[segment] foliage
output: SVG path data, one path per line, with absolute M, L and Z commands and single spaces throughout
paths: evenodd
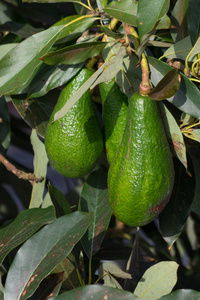
M 71 1 L 65 0 L 30 0 L 26 3 L 19 0 L 5 0 L 0 2 L 0 157 L 1 164 L 0 233 L 0 299 L 56 299 L 146 299 L 196 299 L 200 298 L 199 279 L 200 260 L 199 253 L 200 200 L 199 196 L 200 164 L 200 94 L 199 90 L 200 76 L 200 5 L 199 1 L 179 0 L 122 0 Z M 129 98 L 144 87 L 150 77 L 150 86 L 149 97 L 159 102 L 160 111 L 165 129 L 174 158 L 175 173 L 175 185 L 170 201 L 159 217 L 149 224 L 141 228 L 128 227 L 118 221 L 112 214 L 108 200 L 107 173 L 109 166 L 104 152 L 96 167 L 89 175 L 74 181 L 64 178 L 55 172 L 48 163 L 44 142 L 46 127 L 61 90 L 85 65 L 93 69 L 94 73 L 56 114 L 54 120 L 61 119 L 88 89 L 93 90 L 93 98 L 98 116 L 102 123 L 102 109 L 98 85 L 114 78 L 120 89 Z M 25 161 L 27 152 L 34 164 Z M 67 190 L 63 187 L 67 181 L 72 187 Z M 148 66 L 144 71 L 144 62 L 148 62 Z

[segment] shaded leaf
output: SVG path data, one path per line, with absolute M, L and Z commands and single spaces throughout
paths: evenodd
M 84 184 L 83 187 L 79 203 L 79 211 L 94 212 L 92 221 L 89 226 L 86 232 L 81 241 L 85 252 L 88 257 L 90 257 L 98 251 L 100 247 L 109 224 L 111 216 L 111 208 L 109 204 L 108 198 L 107 179 L 107 175 L 106 171 L 102 168 L 91 173 Z
M 198 146 L 194 147 L 188 146 L 188 151 L 192 160 L 194 172 L 195 180 L 196 184 L 195 189 L 195 193 L 191 207 L 191 211 L 192 211 L 196 214 L 200 214 L 200 164 L 199 149 L 200 145 L 198 143 Z
M 174 300 L 198 300 L 200 297 L 200 292 L 194 290 L 188 289 L 181 289 L 179 290 L 178 290 L 168 295 L 161 297 L 161 300 L 169 300 L 167 299 Z
M 141 0 L 138 2 L 137 21 L 137 26 L 140 38 L 141 41 L 143 37 L 146 33 L 147 33 L 151 31 L 155 27 L 157 22 L 167 13 L 169 9 L 170 1 L 168 0 Z
M 86 43 L 82 43 L 69 46 L 53 52 L 51 52 L 40 58 L 41 59 L 47 64 L 50 65 L 59 64 L 57 63 L 66 64 L 75 64 L 83 62 L 87 60 L 87 59 L 95 56 L 98 55 L 105 46 L 108 43 L 100 42 L 84 42 Z
M 0 58 L 1 60 L 3 56 L 4 56 L 11 50 L 16 46 L 19 44 L 17 43 L 9 43 L 11 44 L 6 44 L 0 45 Z
M 174 41 L 175 42 L 179 41 L 186 37 L 188 34 L 188 26 L 187 22 L 188 16 L 188 12 L 189 0 L 177 0 L 173 9 L 171 13 L 171 20 L 172 24 L 171 29 L 171 35 Z
M 166 29 L 170 28 L 171 24 L 171 20 L 168 15 L 164 15 L 159 21 L 156 26 L 157 31 L 159 28 L 159 30 L 162 29 Z
M 196 85 L 189 80 L 186 76 L 181 73 L 181 83 L 179 89 L 173 97 L 166 99 L 179 109 L 184 112 L 199 119 L 200 117 L 200 103 L 198 99 L 200 98 L 200 92 Z M 154 85 L 156 85 L 163 77 L 166 73 L 172 69 L 172 68 L 165 63 L 160 61 L 157 59 L 152 57 L 148 57 L 148 61 L 150 65 L 151 75 L 151 80 Z
M 13 103 L 15 107 L 21 116 L 31 128 L 36 129 L 39 135 L 43 137 L 44 137 L 46 129 L 49 119 L 57 100 L 59 96 L 59 92 L 58 90 L 54 90 L 49 93 L 45 96 L 34 99 L 28 100 L 26 99 L 26 95 L 15 95 L 11 97 Z
M 53 204 L 50 197 L 49 192 L 47 192 L 42 203 L 41 208 L 46 208 L 50 206 L 53 206 Z
M 193 0 L 189 0 L 189 16 L 188 25 L 188 29 L 191 39 L 193 45 L 195 44 L 197 39 L 199 35 L 200 21 L 200 2 L 198 1 Z
M 40 28 L 36 28 L 27 23 L 20 23 L 14 22 L 10 21 L 12 22 L 7 22 L 2 25 L 0 25 L 0 31 L 3 32 L 11 32 L 21 37 L 26 38 L 30 37 L 32 35 L 42 31 L 44 29 Z
M 156 264 L 149 268 L 144 274 L 141 279 L 138 283 L 134 293 L 136 295 L 141 299 L 145 299 L 147 298 L 151 300 L 158 299 L 162 296 L 167 294 L 170 293 L 176 283 L 177 279 L 177 273 L 178 265 L 176 262 L 170 261 L 164 261 Z
M 159 103 L 159 108 L 161 113 L 161 117 L 164 125 L 166 134 L 169 142 L 169 144 L 174 155 L 179 159 L 186 169 L 187 169 L 187 162 L 186 149 L 184 140 L 183 135 L 176 121 L 173 116 L 170 112 L 162 102 Z
M 109 29 L 110 28 L 106 26 L 102 26 L 101 29 L 101 31 L 105 33 L 107 36 L 112 37 L 115 39 L 119 39 L 123 37 L 123 34 L 119 33 L 120 32 L 115 32 Z
M 66 198 L 62 193 L 62 192 L 58 190 L 58 189 L 51 185 L 49 185 L 48 188 L 49 193 L 53 204 L 55 208 L 57 218 L 61 216 L 66 215 L 71 213 L 71 209 L 69 204 Z
M 10 120 L 8 108 L 6 101 L 4 97 L 1 97 L 0 100 L 0 152 L 3 156 L 5 154 L 10 144 L 11 135 L 10 126 Z
M 126 53 L 126 49 L 123 47 L 122 47 L 112 61 L 105 69 L 90 88 L 92 89 L 97 85 L 103 82 L 110 81 L 111 81 L 120 70 L 122 67 L 123 59 Z
M 135 300 L 139 299 L 139 298 L 132 294 L 132 293 L 114 288 L 110 287 L 106 287 L 98 285 L 89 285 L 81 287 L 78 288 L 62 294 L 57 297 L 54 297 L 50 300 L 67 300 L 65 299 L 71 300 L 75 300 L 73 299 L 79 300 L 83 300 L 81 299 L 88 300 L 94 299 L 97 300 L 103 300 L 101 299 L 111 300 L 116 299 L 116 300 L 120 299 L 127 300 Z
M 110 2 L 108 5 L 104 7 L 104 11 L 111 16 L 117 19 L 122 22 L 124 22 L 130 25 L 135 26 L 136 26 L 137 22 L 136 20 L 137 10 L 137 3 L 136 1 L 128 0 L 124 0 L 122 1 L 118 1 L 120 2 L 114 1 Z
M 48 160 L 47 155 L 44 144 L 39 138 L 37 135 L 36 130 L 33 129 L 31 135 L 31 143 L 33 147 L 34 155 L 34 159 L 33 163 L 34 167 L 34 175 L 35 175 L 37 179 L 42 178 L 44 179 L 40 182 L 34 182 L 32 188 L 32 192 L 30 201 L 29 208 L 40 207 L 43 201 L 43 197 L 45 186 L 46 177 Z
M 55 220 L 55 218 L 53 206 L 43 209 L 40 208 L 28 209 L 21 212 L 18 215 L 10 224 L 3 228 L 0 227 L 0 264 L 4 260 L 5 256 L 13 249 L 24 242 L 40 228 L 46 224 L 50 223 Z
M 85 63 L 79 63 L 81 64 L 66 65 L 62 65 L 50 66 L 43 64 L 44 65 L 33 80 L 30 85 L 28 91 L 28 95 L 27 99 L 30 99 L 36 97 L 40 97 L 46 94 L 51 90 L 62 85 L 67 83 L 70 80 L 80 71 L 84 64 Z M 49 101 L 47 101 L 48 103 L 49 105 Z
M 170 248 L 181 233 L 188 217 L 190 213 L 190 209 L 194 195 L 195 187 L 195 179 L 192 173 L 192 177 L 189 176 L 184 167 L 184 166 L 177 161 L 176 160 L 174 164 L 175 172 L 174 189 L 173 189 L 171 197 L 168 203 L 165 208 L 162 212 L 159 217 L 160 231 L 164 239 L 168 244 Z M 190 169 L 190 164 L 189 167 Z
M 148 95 L 151 99 L 156 100 L 163 100 L 167 98 L 169 98 L 175 95 L 175 94 L 179 88 L 181 80 L 181 77 L 178 73 L 177 75 L 178 71 L 177 69 L 173 69 L 169 71 L 151 91 Z
M 26 299 L 32 295 L 39 285 L 42 280 L 69 254 L 75 245 L 81 238 L 85 232 L 91 220 L 92 215 L 90 213 L 74 212 L 74 213 L 61 217 L 43 228 L 22 245 L 14 259 L 7 275 L 5 286 L 4 300 L 13 299 Z
M 114 263 L 102 263 L 99 269 L 99 277 L 102 277 L 104 281 L 104 285 L 109 286 L 111 286 L 110 284 L 113 282 L 114 285 L 111 285 L 114 287 L 120 288 L 118 284 L 119 284 L 116 280 L 112 280 L 116 278 L 113 278 L 113 277 L 125 279 L 132 279 L 131 274 L 128 273 L 124 271 L 120 268 Z M 110 276 L 111 274 L 112 276 Z

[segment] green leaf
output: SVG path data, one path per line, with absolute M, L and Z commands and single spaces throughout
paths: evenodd
M 4 300 L 15 299 L 21 299 L 21 300 L 29 298 L 37 288 L 42 280 L 69 254 L 75 245 L 81 238 L 85 232 L 92 218 L 92 213 L 74 212 L 74 213 L 61 217 L 43 228 L 22 245 L 14 259 L 7 275 L 5 286 Z
M 136 1 L 128 0 L 124 0 L 122 1 L 114 1 L 110 2 L 107 6 L 104 7 L 104 11 L 111 16 L 117 19 L 122 22 L 124 22 L 130 25 L 135 26 L 136 26 L 137 22 L 136 20 L 137 10 L 137 3 Z
M 181 78 L 179 74 L 177 69 L 172 69 L 163 77 L 148 95 L 151 99 L 156 100 L 163 100 L 170 97 L 174 96 L 178 89 L 179 89 Z
M 193 45 L 195 44 L 197 39 L 199 35 L 200 21 L 200 2 L 198 1 L 193 0 L 189 0 L 189 16 L 188 25 L 188 29 L 191 39 Z
M 17 43 L 9 43 L 11 44 L 6 44 L 0 45 L 0 58 L 1 60 L 3 56 L 4 56 L 11 50 L 16 46 L 19 44 Z
M 71 209 L 69 204 L 66 198 L 63 194 L 61 194 L 63 193 L 54 187 L 55 186 L 49 185 L 48 189 L 51 199 L 52 202 L 55 208 L 57 218 L 61 216 L 66 215 L 71 213 Z
M 104 299 L 109 300 L 116 300 L 120 299 L 127 300 L 135 300 L 139 299 L 139 298 L 132 294 L 132 293 L 114 288 L 101 286 L 99 285 L 88 285 L 86 286 L 80 287 L 64 293 L 56 297 L 54 297 L 50 300 L 75 300 L 73 299 L 80 300 L 92 300 L 90 299 L 100 300 Z
M 188 289 L 182 289 L 178 290 L 168 295 L 161 297 L 161 300 L 198 300 L 200 297 L 200 292 L 194 290 Z
M 169 9 L 170 1 L 168 0 L 140 0 L 138 3 L 137 20 L 137 24 L 140 40 L 142 41 L 143 36 L 149 32 L 153 30 L 159 20 L 167 13 Z
M 59 64 L 57 63 L 66 64 L 75 64 L 83 62 L 87 60 L 87 59 L 95 56 L 98 55 L 105 46 L 108 43 L 100 42 L 84 42 L 86 43 L 82 43 L 69 46 L 53 52 L 51 52 L 40 58 L 41 59 L 47 64 L 50 65 Z
M 184 166 L 187 170 L 187 163 L 186 148 L 184 140 L 183 135 L 174 117 L 162 102 L 159 102 L 159 108 L 161 113 L 161 117 L 164 125 L 166 134 L 169 142 L 169 144 L 173 153 L 180 161 Z
M 187 36 L 188 34 L 188 14 L 189 4 L 189 0 L 177 0 L 173 9 L 171 13 L 171 19 L 172 23 L 171 30 L 171 35 L 175 43 L 181 40 Z
M 0 31 L 3 32 L 11 32 L 21 37 L 26 38 L 27 38 L 32 35 L 42 31 L 44 29 L 40 28 L 36 28 L 27 23 L 22 24 L 24 23 L 10 22 L 6 22 L 5 24 L 1 25 L 0 26 Z
M 49 92 L 49 91 L 65 84 L 70 80 L 80 71 L 84 64 L 85 63 L 79 63 L 81 64 L 66 65 L 62 65 L 50 66 L 43 64 L 44 66 L 40 70 L 29 86 L 28 95 L 28 99 L 34 98 L 35 97 L 39 97 L 43 96 Z M 45 101 L 48 103 L 49 105 L 49 101 Z
M 164 295 L 170 293 L 176 283 L 177 279 L 177 273 L 178 265 L 176 262 L 170 261 L 164 261 L 156 264 L 151 267 L 146 271 L 137 285 L 136 290 L 135 288 L 134 294 L 142 299 L 147 299 L 152 300 L 159 299 Z
M 84 184 L 83 187 L 79 203 L 79 211 L 94 212 L 93 218 L 86 232 L 81 241 L 85 252 L 88 257 L 90 257 L 96 253 L 99 249 L 101 245 L 110 221 L 112 211 L 108 200 L 107 177 L 106 171 L 102 167 L 100 169 L 91 173 Z
M 198 99 L 200 98 L 200 92 L 196 85 L 189 80 L 186 76 L 181 73 L 180 72 L 181 78 L 181 83 L 179 89 L 175 95 L 167 100 L 170 102 L 179 109 L 184 112 L 199 119 L 200 117 L 200 103 Z M 156 85 L 163 77 L 168 71 L 173 70 L 170 66 L 163 62 L 157 59 L 152 57 L 148 57 L 148 61 L 150 65 L 151 75 L 151 80 L 154 85 Z
M 10 144 L 11 135 L 10 128 L 10 120 L 8 108 L 6 101 L 4 97 L 1 97 L 0 100 L 0 152 L 3 156 L 5 154 Z
M 195 189 L 195 193 L 193 201 L 191 207 L 191 211 L 192 211 L 196 214 L 200 214 L 200 170 L 199 155 L 200 145 L 196 146 L 198 147 L 192 147 L 188 146 L 188 151 L 192 160 L 194 171 L 194 175 L 196 184 Z
M 30 201 L 29 208 L 40 207 L 43 201 L 43 197 L 45 186 L 46 177 L 48 160 L 44 144 L 38 137 L 36 132 L 37 131 L 33 129 L 31 135 L 31 143 L 33 147 L 34 155 L 34 159 L 33 163 L 34 167 L 34 175 L 35 175 L 37 179 L 42 178 L 44 179 L 40 182 L 34 182 L 33 184 L 31 197 Z
M 47 95 L 34 99 L 28 100 L 26 99 L 26 95 L 17 95 L 11 96 L 12 101 L 16 109 L 21 116 L 31 128 L 36 129 L 39 135 L 43 137 L 45 136 L 45 133 L 46 129 L 49 119 L 57 100 L 59 96 L 59 91 L 57 90 L 52 90 L 54 91 L 50 91 Z
M 39 208 L 29 209 L 23 211 L 19 213 L 17 217 L 8 225 L 6 227 L 0 228 L 0 265 L 8 253 L 28 239 L 28 238 L 36 232 L 43 226 L 55 220 L 55 218 L 53 206 L 43 209 Z
M 175 171 L 174 190 L 173 188 L 172 194 L 168 203 L 162 212 L 159 217 L 160 231 L 164 239 L 168 244 L 170 248 L 181 233 L 188 217 L 190 213 L 190 209 L 194 195 L 195 187 L 195 178 L 189 176 L 185 169 L 183 165 L 176 161 L 175 161 L 174 165 Z M 190 169 L 190 164 L 189 167 Z

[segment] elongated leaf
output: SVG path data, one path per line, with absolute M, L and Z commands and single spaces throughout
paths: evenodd
M 161 113 L 161 117 L 164 125 L 166 134 L 173 153 L 181 162 L 187 170 L 187 163 L 186 148 L 182 132 L 181 132 L 180 128 L 177 123 L 173 116 L 170 112 L 162 102 L 159 103 L 159 108 Z
M 1 60 L 3 56 L 4 56 L 11 50 L 16 46 L 19 44 L 17 43 L 9 43 L 11 44 L 6 44 L 0 45 L 0 58 Z
M 81 63 L 79 64 L 67 65 L 63 65 L 49 66 L 44 64 L 44 66 L 39 72 L 32 82 L 31 83 L 29 87 L 28 93 L 28 97 L 26 98 L 30 99 L 35 97 L 39 97 L 43 96 L 53 89 L 67 83 L 74 76 L 80 71 L 84 64 L 85 63 Z M 49 101 L 46 102 L 49 104 Z
M 167 13 L 169 9 L 170 1 L 168 0 L 141 0 L 138 2 L 137 21 L 137 25 L 140 38 L 141 41 L 143 37 L 143 36 L 154 28 L 157 22 Z
M 168 244 L 171 247 L 181 233 L 188 217 L 190 213 L 190 208 L 194 197 L 195 187 L 195 179 L 193 173 L 191 177 L 188 175 L 183 165 L 176 161 L 174 165 L 175 169 L 175 175 L 174 188 L 170 199 L 168 203 L 163 211 L 159 217 L 160 231 L 164 239 Z M 190 169 L 190 164 L 189 167 Z
M 34 153 L 34 163 L 33 161 L 34 167 L 34 173 L 37 179 L 38 178 L 42 178 L 44 179 L 40 182 L 34 182 L 33 184 L 31 198 L 29 206 L 29 208 L 40 207 L 43 201 L 43 197 L 45 185 L 47 169 L 48 160 L 44 144 L 38 137 L 36 132 L 37 131 L 33 129 L 31 135 L 31 143 L 33 147 Z
M 172 69 L 167 73 L 149 94 L 149 97 L 154 100 L 163 100 L 167 98 L 169 98 L 175 95 L 175 94 L 179 88 L 181 80 L 181 76 L 178 74 L 178 70 L 174 69 Z
M 132 279 L 131 274 L 125 272 L 116 265 L 117 264 L 111 263 L 102 263 L 99 269 L 99 277 L 103 277 L 105 287 L 106 286 L 112 286 L 118 288 L 120 288 L 119 284 L 114 277 L 125 279 Z
M 50 300 L 67 300 L 65 299 L 71 300 L 75 300 L 73 299 L 79 300 L 83 300 L 81 299 L 88 300 L 94 299 L 96 300 L 100 300 L 104 299 L 108 300 L 112 300 L 116 299 L 116 300 L 120 299 L 127 300 L 135 300 L 139 299 L 138 297 L 129 292 L 117 289 L 116 288 L 106 287 L 98 285 L 87 285 L 89 286 L 80 287 L 78 288 L 62 294 L 57 297 L 54 297 Z
M 6 22 L 6 23 L 0 26 L 0 31 L 3 32 L 11 32 L 21 37 L 26 38 L 27 38 L 32 35 L 42 31 L 44 29 L 40 28 L 36 28 L 27 23 L 22 24 L 24 23 L 10 22 Z
M 87 42 L 89 43 L 84 43 L 76 44 L 71 46 L 65 47 L 61 49 L 47 54 L 41 58 L 46 64 L 50 65 L 59 64 L 57 63 L 66 64 L 75 64 L 80 63 L 85 61 L 89 58 L 93 57 L 99 54 L 103 48 L 104 48 L 107 43 L 101 42 Z
M 188 151 L 192 160 L 194 171 L 196 185 L 195 188 L 195 193 L 193 201 L 191 207 L 191 211 L 192 211 L 196 214 L 200 214 L 200 171 L 199 154 L 199 148 L 200 145 L 198 145 L 198 147 L 192 148 L 188 146 Z
M 69 110 L 80 98 L 91 86 L 102 72 L 103 72 L 104 68 L 109 64 L 109 61 L 108 61 L 102 65 L 84 84 L 79 88 L 67 102 L 62 108 L 61 110 L 56 113 L 54 117 L 54 121 L 55 121 L 63 117 Z
M 0 153 L 4 155 L 10 144 L 11 135 L 10 128 L 10 120 L 8 108 L 7 104 L 4 97 L 1 97 L 0 100 Z
M 187 22 L 188 18 L 188 14 L 189 0 L 177 0 L 173 9 L 171 13 L 171 19 L 172 23 L 171 30 L 171 35 L 174 41 L 176 42 L 181 40 L 187 36 L 188 34 L 188 24 Z
M 171 293 L 168 295 L 161 297 L 161 300 L 196 300 L 200 299 L 200 292 L 194 290 L 188 289 L 180 289 L 182 290 L 178 290 L 172 293 Z
M 189 0 L 189 13 L 188 28 L 190 35 L 193 46 L 195 44 L 199 34 L 200 22 L 200 2 L 198 1 L 193 0 Z
M 40 228 L 45 225 L 55 220 L 55 218 L 53 206 L 52 206 L 45 209 L 37 208 L 25 210 L 19 213 L 17 217 L 10 224 L 3 228 L 0 228 L 0 265 L 4 259 L 9 252 L 25 241 L 32 235 Z
M 108 198 L 107 179 L 107 174 L 103 168 L 100 169 L 91 173 L 84 184 L 80 199 L 79 206 L 79 211 L 94 212 L 93 219 L 84 236 L 81 241 L 85 252 L 88 257 L 90 257 L 98 251 L 100 247 L 109 224 L 111 216 L 111 208 L 109 204 Z
M 62 192 L 55 188 L 55 187 L 51 185 L 50 184 L 48 188 L 50 196 L 53 204 L 54 204 L 55 209 L 57 218 L 64 215 L 69 214 L 71 213 L 71 209 L 69 204 L 66 198 L 62 193 Z
M 26 299 L 32 295 L 39 285 L 39 284 L 55 267 L 58 264 L 70 253 L 74 246 L 81 238 L 85 232 L 92 218 L 92 213 L 75 212 L 74 213 L 61 217 L 43 228 L 27 241 L 24 244 L 19 250 L 14 259 L 7 276 L 5 287 L 4 300 Z
M 194 117 L 199 119 L 200 117 L 200 101 L 198 100 L 200 97 L 200 92 L 199 90 L 185 75 L 181 74 L 181 83 L 179 89 L 175 95 L 167 100 L 170 102 L 182 111 Z M 149 65 L 150 63 L 151 77 L 151 81 L 152 81 L 154 85 L 156 85 L 166 73 L 172 69 L 172 68 L 165 63 L 157 59 L 152 57 L 148 57 Z
M 128 0 L 125 0 L 121 1 L 114 1 L 110 2 L 107 6 L 104 7 L 104 11 L 111 16 L 117 19 L 130 25 L 135 26 L 137 25 L 136 17 L 137 13 L 137 3 L 136 1 Z
M 170 261 L 166 262 L 164 261 L 154 265 L 148 269 L 147 270 L 142 277 L 137 286 L 134 292 L 135 296 L 136 295 L 142 299 L 159 299 L 163 296 L 171 292 L 171 291 L 176 283 L 177 279 L 177 273 L 178 265 L 176 262 Z
M 120 70 L 122 67 L 123 59 L 126 53 L 126 49 L 123 47 L 122 47 L 112 61 L 102 73 L 94 83 L 91 87 L 92 90 L 96 85 L 97 85 L 103 82 L 110 81 L 111 81 Z

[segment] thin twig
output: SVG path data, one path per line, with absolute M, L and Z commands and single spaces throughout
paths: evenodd
M 12 164 L 1 154 L 0 155 L 0 162 L 6 167 L 8 171 L 10 171 L 20 179 L 27 180 L 31 182 L 33 181 L 36 182 L 40 182 L 44 180 L 44 178 L 42 177 L 38 178 L 37 179 L 33 173 L 27 173 L 23 171 L 18 169 Z

